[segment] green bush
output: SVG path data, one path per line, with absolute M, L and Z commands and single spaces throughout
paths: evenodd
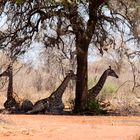
M 87 113 L 92 114 L 98 115 L 101 114 L 106 114 L 107 112 L 101 108 L 101 107 L 98 101 L 96 100 L 95 100 L 91 99 L 93 100 L 88 101 L 86 105 L 84 110 L 83 111 L 83 112 L 89 114 Z M 74 108 L 74 98 L 73 100 L 72 98 L 68 100 L 69 106 L 70 104 L 70 109 L 73 110 Z
M 118 88 L 117 85 L 112 82 L 108 81 L 107 80 L 103 87 L 101 91 L 101 93 L 111 93 L 109 94 L 116 92 L 117 88 Z
M 90 100 L 89 102 L 88 100 L 87 106 L 85 110 L 95 114 L 106 114 L 107 112 L 105 110 L 101 109 L 101 107 L 98 101 L 96 100 Z
M 108 99 L 113 96 L 113 94 L 117 91 L 118 87 L 115 83 L 109 81 L 107 82 L 106 82 L 98 97 L 99 100 L 103 100 Z
M 87 110 L 98 113 L 100 113 L 100 106 L 98 102 L 99 101 L 94 100 L 90 100 L 87 104 Z

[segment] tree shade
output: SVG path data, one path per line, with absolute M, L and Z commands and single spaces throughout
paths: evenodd
M 30 46 L 33 41 L 43 42 L 45 49 L 56 47 L 60 50 L 65 54 L 66 53 L 66 49 L 70 42 L 75 49 L 75 53 L 77 61 L 77 71 L 76 93 L 75 106 L 74 111 L 79 112 L 83 110 L 87 102 L 87 94 L 88 89 L 87 85 L 88 75 L 88 68 L 87 70 L 88 63 L 87 59 L 89 46 L 96 47 L 100 52 L 102 54 L 110 48 L 114 48 L 114 50 L 116 46 L 115 37 L 115 32 L 118 32 L 126 36 L 127 36 L 127 40 L 124 36 L 123 40 L 126 41 L 135 40 L 135 42 L 139 43 L 139 16 L 140 2 L 137 0 L 133 1 L 121 0 L 80 0 L 39 0 L 5 0 L 0 2 L 0 11 L 1 15 L 6 19 L 4 26 L 4 30 L 0 34 L 0 40 L 1 44 L 0 49 L 8 55 L 11 59 L 11 61 L 15 61 L 18 57 L 26 52 Z M 127 31 L 123 29 L 127 27 Z

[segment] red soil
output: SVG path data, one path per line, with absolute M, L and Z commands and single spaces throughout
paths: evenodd
M 97 116 L 68 116 L 36 115 L 0 115 L 0 140 L 140 140 L 140 117 L 129 117 Z

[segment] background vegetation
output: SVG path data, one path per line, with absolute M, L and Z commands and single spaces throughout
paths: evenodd
M 134 84 L 133 73 L 133 72 L 129 63 L 130 62 L 123 62 L 126 63 L 122 65 L 120 71 L 118 71 L 116 66 L 114 62 L 108 58 L 104 57 L 99 57 L 98 55 L 96 61 L 90 62 L 89 63 L 89 78 L 88 82 L 89 88 L 95 85 L 98 80 L 103 72 L 107 69 L 110 64 L 119 76 L 119 79 L 114 78 L 112 77 L 108 77 L 107 81 L 104 86 L 98 97 L 97 97 L 99 101 L 106 102 L 110 102 L 110 106 L 108 108 L 113 110 L 117 113 L 124 115 L 130 114 L 135 115 L 140 113 L 140 87 L 139 85 L 140 81 L 138 77 L 140 76 L 139 70 L 140 68 L 138 64 L 140 64 L 135 62 L 136 73 L 135 73 L 137 78 L 136 79 L 137 86 L 133 89 Z M 63 79 L 65 75 L 64 73 L 60 73 L 60 69 L 55 69 L 56 64 L 55 63 L 51 66 L 51 70 L 47 70 L 50 68 L 43 64 L 41 66 L 37 66 L 31 65 L 31 63 L 27 64 L 22 61 L 19 62 L 16 62 L 14 66 L 14 91 L 18 94 L 20 98 L 27 98 L 31 100 L 33 102 L 35 102 L 40 99 L 47 97 L 56 89 Z M 74 106 L 75 90 L 75 82 L 70 82 L 68 87 L 65 92 L 63 96 L 63 100 L 66 108 L 72 108 L 72 110 Z M 7 87 L 7 79 L 3 78 L 0 80 L 4 82 L 2 83 L 1 81 L 0 99 L 0 107 L 3 108 L 3 103 L 4 103 L 6 99 Z M 1 59 L 4 62 L 0 64 L 4 68 L 0 70 L 3 71 L 5 66 L 3 65 L 6 63 L 7 59 L 1 54 Z M 98 108 L 98 104 L 94 103 L 89 107 L 95 107 L 94 109 Z M 97 113 L 100 110 L 96 110 Z

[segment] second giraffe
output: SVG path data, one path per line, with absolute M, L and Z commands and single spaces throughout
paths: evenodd
M 111 67 L 110 65 L 109 68 L 106 70 L 104 72 L 100 78 L 97 84 L 90 89 L 88 90 L 88 94 L 90 99 L 95 99 L 100 92 L 104 85 L 108 76 L 113 76 L 111 77 L 119 78 L 117 74 L 115 72 Z
M 76 78 L 76 76 L 73 71 L 70 71 L 64 79 L 60 86 L 47 98 L 42 99 L 38 101 L 34 104 L 34 106 L 32 110 L 27 112 L 28 114 L 33 113 L 39 113 L 39 112 L 47 114 L 47 113 L 56 114 L 61 114 L 63 113 L 64 105 L 62 101 L 62 96 L 70 80 L 71 79 L 75 80 Z

